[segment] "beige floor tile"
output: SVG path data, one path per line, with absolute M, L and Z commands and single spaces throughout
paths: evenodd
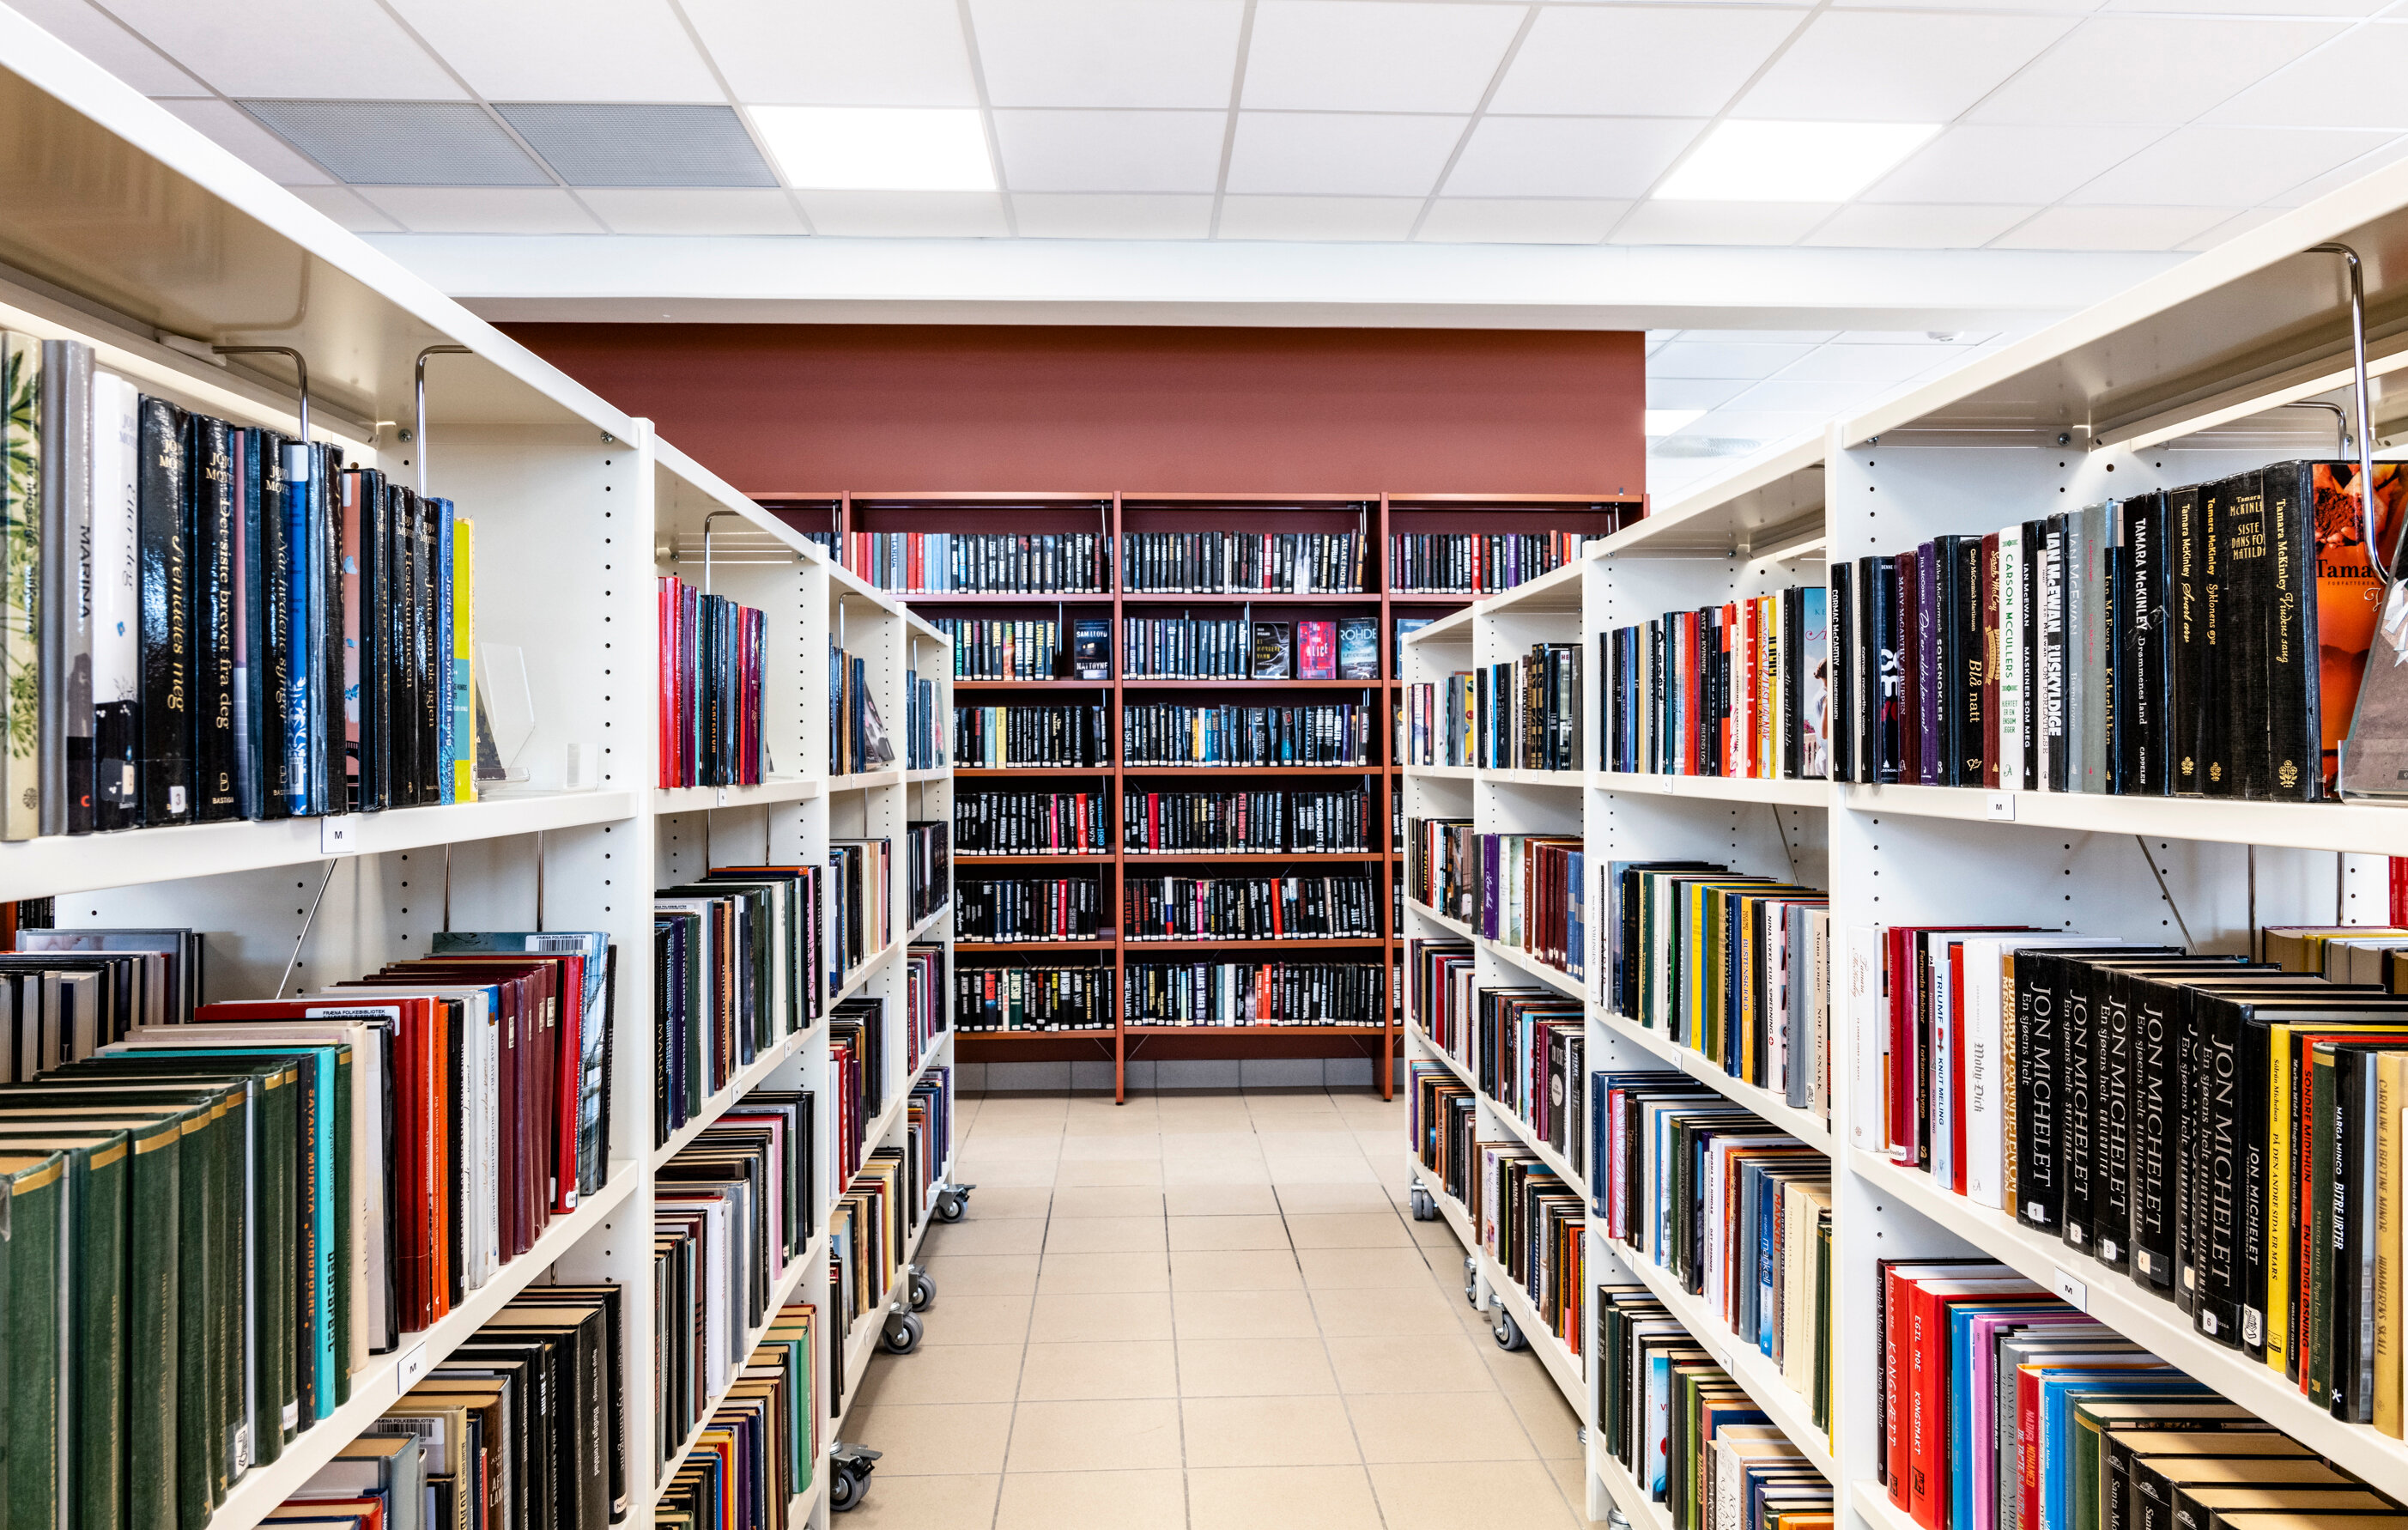
M 1544 1462 L 1556 1482 L 1558 1490 L 1570 1509 L 1576 1524 L 1588 1525 L 1605 1523 L 1603 1520 L 1590 1520 L 1587 1516 L 1587 1469 L 1584 1458 L 1551 1458 Z
M 1358 1184 L 1375 1188 L 1381 1181 L 1369 1163 L 1359 1156 L 1298 1157 L 1295 1156 L 1267 1157 L 1265 1166 L 1274 1186 L 1340 1184 Z
M 1277 1215 L 1281 1208 L 1276 1193 L 1266 1184 L 1180 1184 L 1167 1187 L 1164 1193 L 1165 1207 L 1171 1217 Z
M 847 1414 L 845 1440 L 878 1450 L 883 1454 L 876 1467 L 876 1480 L 882 1483 L 891 1477 L 1000 1473 L 1011 1423 L 1012 1403 L 863 1407 Z
M 1584 1448 L 1580 1437 L 1582 1424 L 1560 1390 L 1551 1386 L 1547 1396 L 1534 1397 L 1518 1393 L 1507 1393 L 1507 1400 L 1542 1459 L 1554 1461 L 1584 1459 Z
M 1167 1157 L 1161 1165 L 1162 1183 L 1167 1187 L 1194 1186 L 1271 1186 L 1270 1170 L 1258 1159 L 1233 1157 L 1223 1158 Z
M 1182 1401 L 1186 1464 L 1191 1467 L 1348 1465 L 1360 1460 L 1353 1426 L 1341 1398 L 1330 1395 L 1198 1397 L 1190 1395 Z
M 1180 1390 L 1180 1371 L 1174 1363 L 1172 1343 L 1165 1340 L 1120 1340 L 1028 1344 L 1019 1383 L 1019 1397 L 1023 1402 L 1176 1396 Z
M 1031 1254 L 1042 1252 L 1046 1245 L 1046 1222 L 1040 1218 L 1002 1218 L 988 1214 L 983 1207 L 981 1211 L 954 1223 L 939 1223 L 930 1227 L 924 1247 L 931 1256 L 958 1254 L 970 1255 Z
M 1065 1137 L 1127 1137 L 1156 1136 L 1164 1130 L 1164 1123 L 1154 1109 L 1132 1104 L 1107 1112 L 1082 1109 L 1072 1112 L 1064 1123 Z
M 942 1403 L 1010 1402 L 1015 1395 L 1024 1346 L 1013 1344 L 934 1347 L 902 1357 L 881 1354 L 872 1359 L 858 1392 L 856 1400 L 863 1406 L 904 1406 Z
M 1055 1344 L 1108 1341 L 1168 1340 L 1174 1337 L 1171 1297 L 1167 1292 L 1040 1294 L 1035 1298 L 1034 1316 L 1027 1332 L 1028 1342 Z
M 1284 1250 L 1290 1246 L 1286 1222 L 1278 1215 L 1218 1215 L 1214 1216 L 1172 1216 L 1167 1223 L 1170 1249 L 1178 1251 Z
M 1015 1473 L 1005 1476 L 994 1522 L 995 1530 L 1186 1530 L 1185 1484 L 1182 1471 L 1169 1468 L 1140 1471 L 1086 1471 L 1050 1473 Z M 953 1530 L 953 1526 L 930 1526 L 928 1530 Z
M 1103 1471 L 1174 1467 L 1180 1466 L 1181 1441 L 1178 1402 L 1168 1398 L 1111 1401 L 1029 1402 L 1018 1405 L 1006 1467 L 1011 1471 Z
M 1410 1237 L 1418 1246 L 1431 1251 L 1434 1261 L 1439 1251 L 1460 1249 L 1460 1243 L 1449 1223 L 1441 1218 L 1421 1223 L 1408 1219 L 1404 1224 Z
M 1170 1277 L 1166 1254 L 1156 1251 L 1131 1252 L 1047 1253 L 1038 1274 L 1036 1290 L 1041 1294 L 1069 1294 L 1096 1293 L 1168 1291 Z
M 1430 1265 L 1419 1250 L 1409 1246 L 1398 1248 L 1299 1249 L 1297 1257 L 1309 1287 L 1321 1290 L 1387 1286 L 1418 1286 L 1428 1282 Z
M 1234 1158 L 1259 1160 L 1264 1152 L 1262 1141 L 1252 1130 L 1241 1124 L 1234 1129 L 1212 1131 L 1165 1131 L 1160 1139 L 1165 1160 L 1185 1158 Z
M 1518 1416 L 1505 1399 L 1492 1389 L 1456 1394 L 1350 1394 L 1344 1398 L 1364 1461 L 1378 1463 L 1407 1463 L 1429 1461 L 1526 1461 L 1535 1458 L 1535 1448 Z
M 1469 1314 L 1469 1305 L 1421 1283 L 1389 1287 L 1313 1289 L 1310 1292 L 1322 1334 L 1333 1337 L 1396 1337 L 1409 1335 L 1454 1335 L 1464 1331 L 1455 1309 Z
M 858 1508 L 844 1515 L 845 1530 L 930 1530 L 934 1527 L 972 1526 L 991 1523 L 996 1500 L 999 1479 L 992 1475 L 875 1478 Z
M 1165 1165 L 1158 1158 L 1136 1159 L 1065 1159 L 1057 1165 L 1055 1183 L 1062 1186 L 1140 1186 L 1158 1188 L 1165 1182 Z
M 971 1197 L 971 1218 L 1013 1219 L 1042 1218 L 1048 1215 L 1052 1198 L 1052 1191 L 1042 1188 L 992 1187 L 982 1184 Z
M 940 1285 L 936 1304 L 924 1312 L 923 1346 L 1023 1342 L 1028 1333 L 1033 1297 L 1025 1294 L 978 1294 L 960 1293 Z
M 1505 1463 L 1426 1463 L 1377 1465 L 1369 1469 L 1388 1530 L 1554 1530 L 1585 1522 L 1574 1516 L 1546 1466 L 1531 1461 Z
M 1260 1466 L 1188 1471 L 1189 1530 L 1267 1530 L 1270 1527 L 1309 1527 L 1312 1530 L 1383 1530 L 1376 1497 L 1362 1466 Z
M 1160 1216 L 1164 1208 L 1164 1191 L 1149 1186 L 1081 1185 L 1061 1187 L 1052 1192 L 1052 1214 L 1054 1219 L 1142 1216 Z
M 1178 1343 L 1179 1390 L 1184 1397 L 1284 1396 L 1335 1394 L 1337 1385 L 1322 1343 L 1312 1339 L 1211 1339 L 1182 1337 Z
M 1332 1337 L 1325 1340 L 1340 1389 L 1348 1393 L 1420 1393 L 1481 1391 L 1494 1388 L 1477 1351 L 1468 1339 L 1458 1343 L 1426 1336 L 1401 1337 Z
M 1057 1180 L 1058 1162 L 1053 1159 L 988 1160 L 972 1166 L 966 1158 L 956 1161 L 953 1173 L 959 1178 L 979 1187 L 979 1194 L 982 1195 L 996 1189 L 1025 1188 L 1049 1190 Z
M 1267 1156 L 1361 1156 L 1361 1149 L 1354 1133 L 1344 1129 L 1291 1129 L 1284 1125 L 1265 1122 L 1255 1135 L 1262 1151 Z
M 1391 1210 L 1393 1204 L 1384 1189 L 1373 1183 L 1324 1183 L 1283 1184 L 1276 1192 L 1283 1211 L 1287 1215 L 1334 1213 L 1376 1212 Z
M 1302 1289 L 1295 1255 L 1284 1250 L 1269 1251 L 1191 1251 L 1169 1254 L 1173 1290 L 1178 1291 L 1265 1291 Z
M 1061 1157 L 1065 1164 L 1075 1161 L 1159 1161 L 1163 1155 L 1161 1137 L 1157 1132 L 1065 1137 L 1061 1141 Z
M 1171 1296 L 1177 1336 L 1189 1338 L 1242 1338 L 1314 1339 L 1319 1334 L 1312 1308 L 1301 1290 L 1178 1290 Z
M 1321 1213 L 1290 1212 L 1286 1218 L 1297 1249 L 1362 1249 L 1408 1247 L 1412 1242 L 1402 1221 L 1392 1211 Z
M 1052 1223 L 1047 1231 L 1043 1247 L 1046 1253 L 1134 1252 L 1161 1251 L 1166 1248 L 1165 1219 L 1159 1215 L 1125 1217 L 1065 1218 Z
M 1039 1259 L 1033 1254 L 975 1255 L 937 1254 L 924 1261 L 925 1267 L 938 1283 L 939 1302 L 951 1295 L 1026 1295 L 1035 1290 Z
M 966 1171 L 973 1171 L 988 1164 L 1015 1161 L 1050 1161 L 1061 1158 L 1064 1139 L 1058 1132 L 1044 1134 L 1002 1134 L 988 1131 L 976 1134 L 972 1139 L 965 1143 L 959 1156 Z

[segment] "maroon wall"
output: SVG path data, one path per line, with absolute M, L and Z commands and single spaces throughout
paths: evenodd
M 1640 333 L 1166 327 L 524 323 L 505 326 L 513 336 L 748 493 L 968 492 L 1338 493 L 1609 494 L 1643 492 L 1644 340 Z

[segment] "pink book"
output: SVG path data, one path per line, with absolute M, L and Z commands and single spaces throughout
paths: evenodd
M 1297 640 L 1298 679 L 1327 679 L 1336 678 L 1336 623 L 1328 621 L 1306 621 L 1297 624 Z

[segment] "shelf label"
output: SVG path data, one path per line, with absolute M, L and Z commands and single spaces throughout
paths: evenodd
M 1993 821 L 2013 821 L 2016 818 L 2014 794 L 2011 792 L 1994 792 L 1986 794 L 1986 817 Z
M 2077 1310 L 2087 1312 L 2086 1284 L 2059 1266 L 2055 1268 L 2053 1288 L 2057 1295 Z
M 429 1367 L 429 1360 L 425 1344 L 420 1343 L 402 1354 L 397 1364 L 395 1375 L 397 1394 L 407 1394 L 416 1383 L 425 1376 Z
M 1676 786 L 1677 777 L 1668 774 L 1656 778 L 1659 784 L 1657 788 L 1661 794 L 1670 795 L 1676 794 Z
M 322 817 L 319 821 L 321 829 L 321 852 L 327 855 L 354 853 L 357 848 L 357 815 L 344 814 Z

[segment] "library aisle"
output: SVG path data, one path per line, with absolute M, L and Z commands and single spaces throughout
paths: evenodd
M 886 1453 L 849 1530 L 931 1526 L 1007 1530 L 1227 1530 L 1267 1524 L 1352 1530 L 1543 1530 L 1584 1523 L 1580 1424 L 1532 1351 L 1502 1351 L 1462 1294 L 1461 1249 L 1444 1223 L 1411 1220 L 1403 1100 L 1383 1102 L 1362 1090 L 1135 1094 L 1120 1108 L 1106 1094 L 963 1094 L 957 1177 L 979 1185 L 968 1220 L 931 1229 L 924 1262 L 939 1291 L 916 1354 L 875 1359 L 858 1395 L 851 1438 Z

